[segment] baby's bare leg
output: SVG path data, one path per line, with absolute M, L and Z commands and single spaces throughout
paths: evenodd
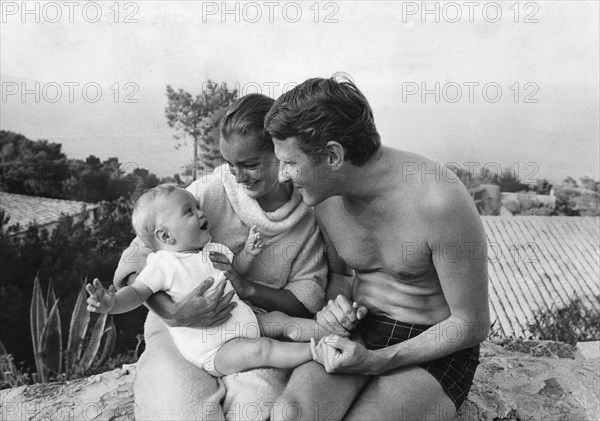
M 282 337 L 300 342 L 309 342 L 311 338 L 318 340 L 332 333 L 317 324 L 315 320 L 289 316 L 283 312 L 275 311 L 256 315 L 261 329 L 261 335 L 274 338 Z
M 281 342 L 270 338 L 262 337 L 258 339 L 237 338 L 225 343 L 215 355 L 215 367 L 221 374 L 228 375 L 260 367 L 289 368 L 294 368 L 304 363 L 312 360 L 312 357 L 309 343 L 297 343 Z

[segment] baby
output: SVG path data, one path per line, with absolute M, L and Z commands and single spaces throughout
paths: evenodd
M 159 185 L 141 196 L 134 207 L 132 222 L 137 235 L 155 252 L 148 256 L 146 266 L 131 285 L 116 291 L 113 285 L 107 291 L 97 279 L 86 287 L 88 294 L 88 311 L 115 314 L 129 311 L 141 305 L 155 292 L 164 291 L 176 302 L 180 300 L 203 280 L 212 276 L 216 280 L 211 289 L 217 288 L 218 282 L 227 282 L 225 293 L 233 288 L 222 273 L 214 268 L 209 258 L 210 252 L 217 251 L 227 256 L 235 270 L 242 274 L 246 273 L 264 245 L 261 236 L 256 227 L 251 228 L 243 252 L 236 256 L 224 245 L 211 243 L 207 220 L 194 196 L 189 192 L 174 185 Z M 233 300 L 238 303 L 228 320 L 219 326 L 203 328 L 169 327 L 174 343 L 184 358 L 216 377 L 227 375 L 259 367 L 293 368 L 311 360 L 310 342 L 280 342 L 270 338 L 282 337 L 296 341 L 318 340 L 331 333 L 318 325 L 314 320 L 292 317 L 280 312 L 257 314 L 235 294 Z M 358 318 L 364 317 L 366 309 L 353 303 Z

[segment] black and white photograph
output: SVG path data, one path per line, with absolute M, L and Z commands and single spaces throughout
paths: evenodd
M 2 420 L 272 420 L 320 420 L 593 421 L 600 420 L 600 3 L 595 0 L 400 1 L 384 0 L 210 1 L 172 0 L 0 0 L 0 412 Z

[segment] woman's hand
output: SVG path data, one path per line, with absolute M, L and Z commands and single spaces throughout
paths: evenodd
M 328 331 L 342 335 L 347 336 L 347 332 L 353 329 L 356 325 L 367 313 L 367 309 L 364 307 L 352 302 L 342 295 L 338 295 L 335 300 L 329 300 L 325 307 L 317 313 L 316 320 L 319 325 Z
M 231 302 L 234 292 L 233 290 L 223 295 L 226 282 L 221 282 L 214 290 L 205 295 L 205 292 L 211 287 L 214 282 L 213 278 L 209 278 L 185 296 L 181 301 L 174 303 L 174 307 L 169 316 L 165 321 L 170 327 L 207 327 L 219 325 L 225 322 L 231 316 L 230 313 L 237 303 Z
M 368 350 L 362 344 L 334 334 L 327 336 L 316 344 L 314 339 L 311 339 L 311 344 L 310 346 L 313 360 L 323 365 L 327 373 L 341 373 L 371 375 L 376 373 L 375 361 L 373 352 Z

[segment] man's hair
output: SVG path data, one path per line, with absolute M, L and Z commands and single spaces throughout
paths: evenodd
M 261 94 L 249 94 L 235 101 L 229 108 L 221 120 L 220 125 L 220 135 L 225 141 L 229 141 L 235 136 L 239 136 L 257 141 L 260 148 L 266 150 L 274 151 L 274 147 L 271 135 L 265 130 L 264 123 L 264 119 L 274 102 L 273 99 Z
M 380 138 L 375 125 L 372 110 L 366 98 L 347 76 L 335 73 L 330 79 L 316 78 L 309 79 L 278 98 L 265 118 L 265 128 L 274 138 L 282 140 L 292 137 L 298 138 L 300 149 L 316 163 L 318 158 L 326 155 L 326 144 L 330 141 L 337 141 L 345 148 L 345 158 L 355 165 L 360 166 L 365 164 L 381 146 Z
M 137 236 L 149 247 L 154 250 L 157 250 L 158 244 L 154 236 L 154 233 L 159 224 L 158 217 L 158 210 L 156 204 L 158 199 L 166 197 L 175 190 L 181 188 L 174 184 L 161 184 L 151 189 L 138 198 L 134 207 L 132 214 L 132 225 Z

